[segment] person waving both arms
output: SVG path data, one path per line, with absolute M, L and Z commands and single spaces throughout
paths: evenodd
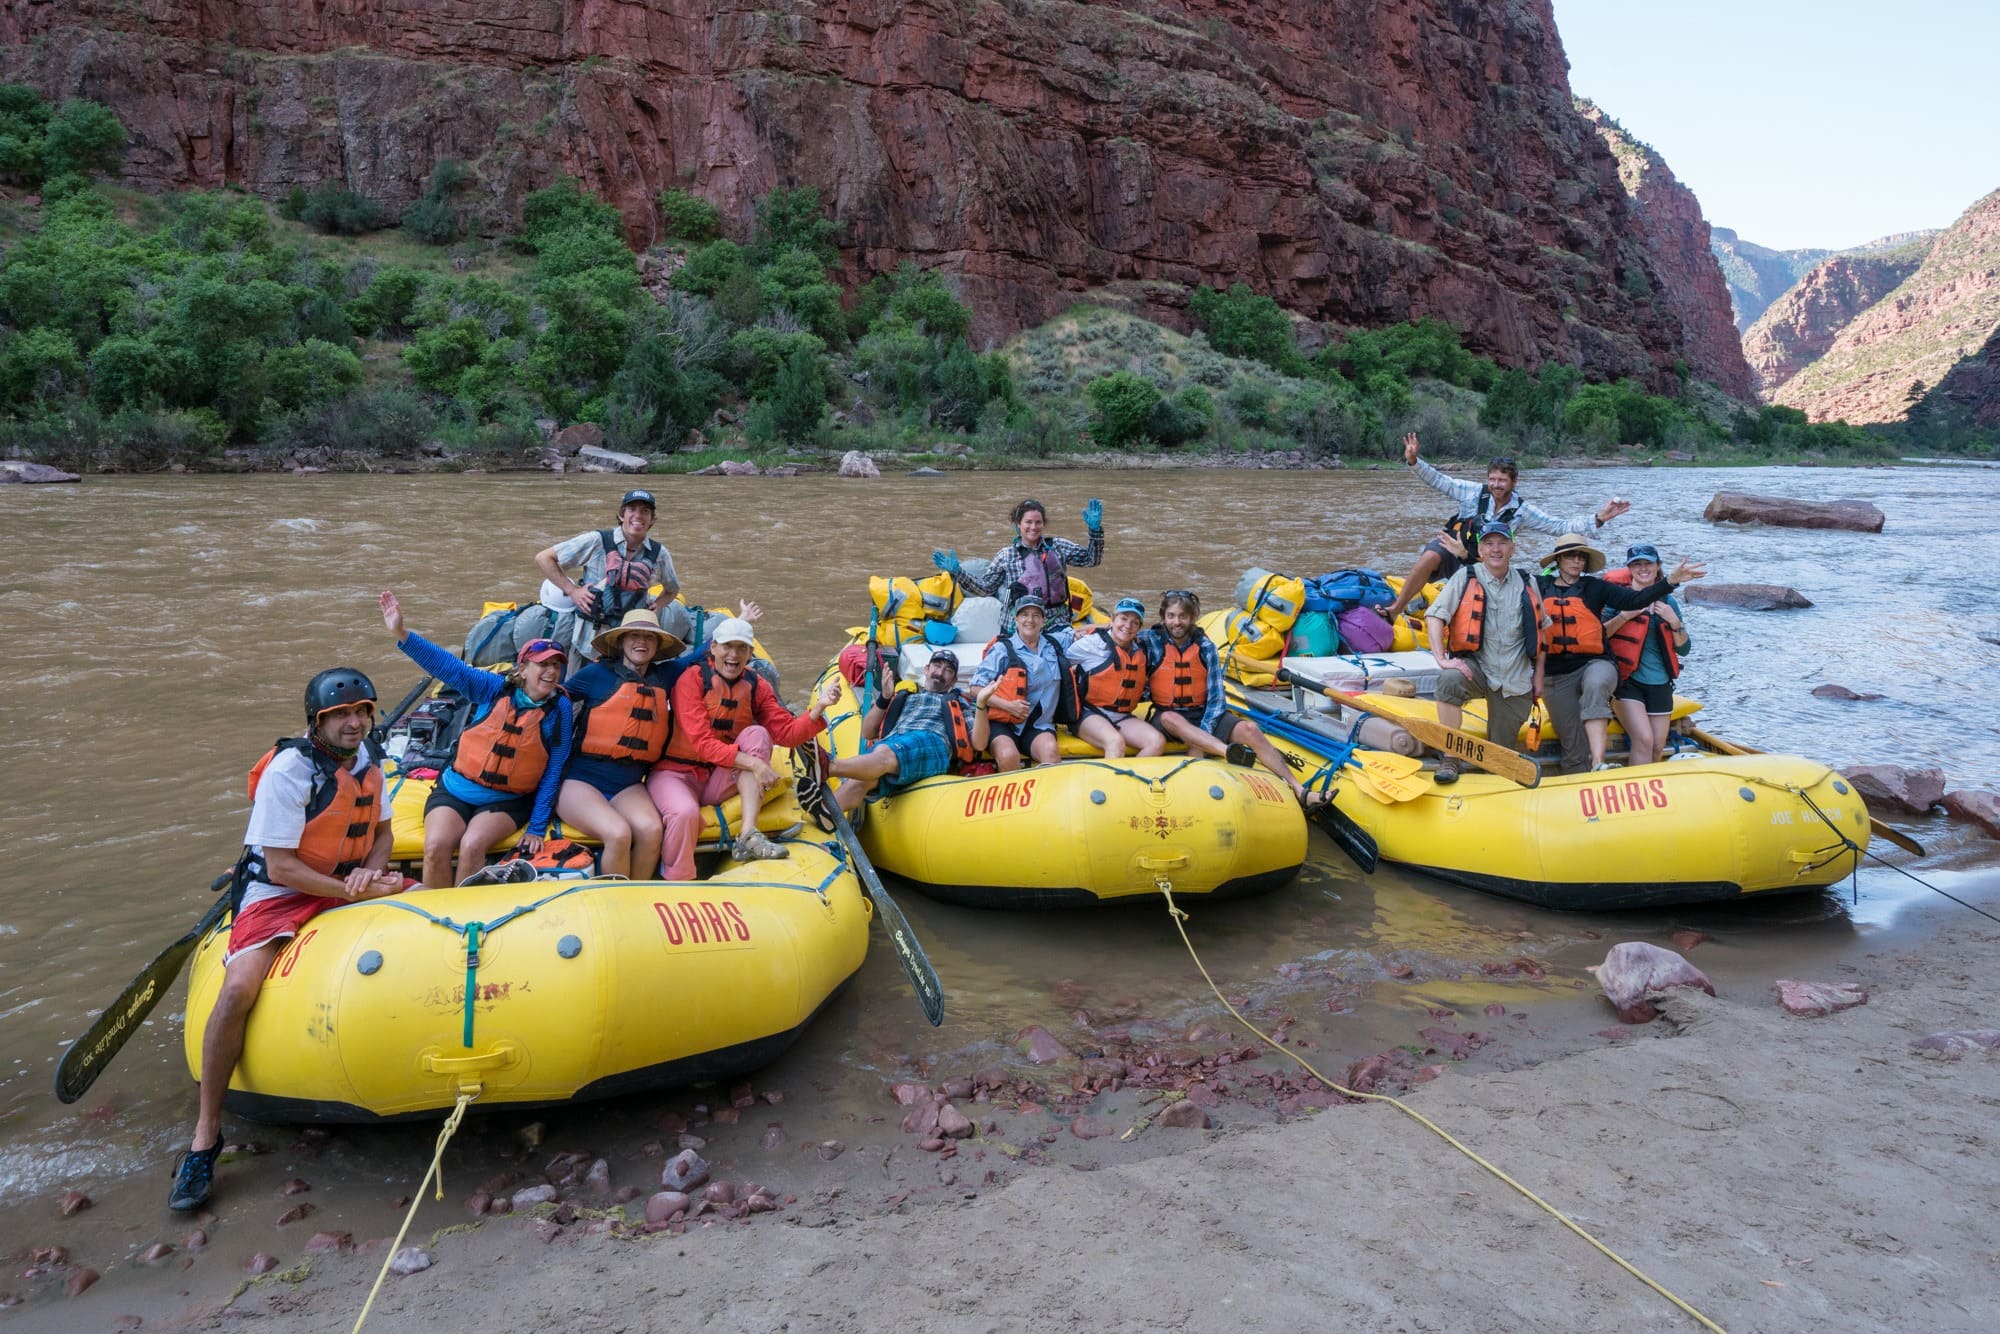
M 954 550 L 934 551 L 931 558 L 936 568 L 952 575 L 961 588 L 972 594 L 993 596 L 999 589 L 1031 594 L 1039 599 L 1045 609 L 1045 633 L 1054 634 L 1068 629 L 1072 621 L 1067 569 L 1098 566 L 1103 558 L 1102 501 L 1092 498 L 1082 509 L 1089 543 L 1083 544 L 1046 534 L 1046 508 L 1036 499 L 1023 499 L 1010 514 L 1018 534 L 1013 543 L 997 552 L 984 574 L 976 577 L 964 570 Z M 1012 631 L 1011 610 L 1002 628 Z

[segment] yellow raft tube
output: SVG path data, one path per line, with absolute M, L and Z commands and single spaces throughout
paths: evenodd
M 1829 887 L 1852 873 L 1870 841 L 1869 815 L 1859 794 L 1841 775 L 1814 761 L 1786 755 L 1726 756 L 1703 753 L 1653 764 L 1565 776 L 1548 769 L 1532 789 L 1474 769 L 1405 803 L 1378 800 L 1353 781 L 1338 783 L 1334 804 L 1377 843 L 1380 857 L 1446 881 L 1551 908 L 1568 910 L 1619 909 L 1676 905 Z M 1316 715 L 1281 714 L 1266 733 L 1308 775 L 1316 773 L 1349 728 Z M 1369 697 L 1412 714 L 1434 710 L 1433 701 Z M 1483 721 L 1468 708 L 1464 730 L 1483 735 Z M 1273 698 L 1257 691 L 1249 702 Z
M 978 777 L 940 775 L 871 804 L 858 832 L 871 861 L 937 899 L 974 906 L 1023 909 L 1101 904 L 1150 898 L 1164 879 L 1178 896 L 1235 897 L 1269 891 L 1290 882 L 1304 862 L 1307 838 L 1303 813 L 1285 785 L 1267 772 L 1172 754 L 1146 759 L 1067 758 L 1060 764 Z M 840 680 L 841 696 L 828 711 L 827 741 L 837 757 L 859 752 L 860 702 L 834 663 L 821 676 Z M 1091 750 L 1065 735 L 1065 755 Z
M 789 860 L 738 864 L 700 882 L 544 881 L 428 890 L 331 909 L 312 919 L 276 959 L 254 1009 L 225 1104 L 240 1115 L 277 1122 L 364 1122 L 424 1116 L 451 1107 L 461 1093 L 476 1093 L 476 1105 L 534 1106 L 585 1100 L 736 1076 L 767 1064 L 791 1043 L 863 963 L 871 909 L 837 843 L 793 841 Z M 202 1036 L 220 988 L 227 925 L 202 941 L 193 962 L 184 1038 L 189 1070 L 198 1077 Z

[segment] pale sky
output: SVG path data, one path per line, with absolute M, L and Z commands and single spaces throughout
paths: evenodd
M 1699 198 L 1709 222 L 1771 248 L 1847 247 L 1890 233 L 1947 225 L 2000 181 L 2000 0 L 1553 0 L 1575 92 L 1592 100 L 1657 151 Z

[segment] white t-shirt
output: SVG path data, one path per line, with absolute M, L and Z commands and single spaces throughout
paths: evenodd
M 307 822 L 306 811 L 317 780 L 311 760 L 297 749 L 285 749 L 272 759 L 260 778 L 244 840 L 261 859 L 267 846 L 290 850 L 298 848 Z M 296 892 L 264 881 L 252 881 L 246 888 L 242 906 Z M 375 761 L 370 746 L 364 741 L 350 767 L 358 777 Z M 385 791 L 382 810 L 387 811 Z

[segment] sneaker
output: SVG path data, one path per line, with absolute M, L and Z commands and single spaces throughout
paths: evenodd
M 825 805 L 832 800 L 829 778 L 830 760 L 816 744 L 809 744 L 793 750 L 794 794 L 798 804 L 824 832 L 833 832 L 835 825 Z
M 1448 785 L 1457 782 L 1461 772 L 1459 762 L 1454 758 L 1446 757 L 1440 759 L 1432 776 L 1434 783 L 1441 785 Z
M 1619 766 L 1617 766 L 1607 761 L 1593 766 L 1592 772 L 1599 772 L 1611 770 Z
M 1225 758 L 1228 764 L 1239 767 L 1253 767 L 1256 762 L 1255 754 L 1250 747 L 1239 743 L 1228 745 L 1225 752 Z
M 788 859 L 790 850 L 774 842 L 760 831 L 752 829 L 742 834 L 735 841 L 732 853 L 735 860 L 742 862 L 769 859 Z
M 192 1212 L 201 1208 L 210 1198 L 214 1166 L 222 1147 L 220 1140 L 208 1150 L 184 1150 L 176 1165 L 175 1181 L 169 1200 L 170 1211 Z

